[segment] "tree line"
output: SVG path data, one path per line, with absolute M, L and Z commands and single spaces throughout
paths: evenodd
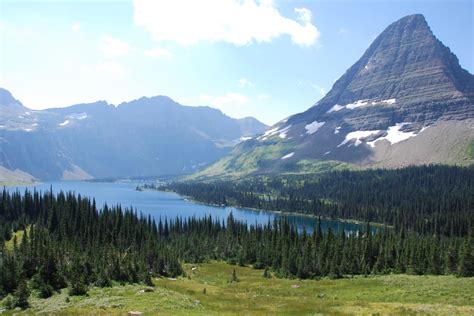
M 392 170 L 382 169 L 358 171 L 333 171 L 320 174 L 288 175 L 266 175 L 254 176 L 235 181 L 225 180 L 206 182 L 178 181 L 158 185 L 150 184 L 143 187 L 164 190 L 171 190 L 201 202 L 226 206 L 229 205 L 286 212 L 297 212 L 332 218 L 352 219 L 367 222 L 376 222 L 394 226 L 396 230 L 403 228 L 412 229 L 422 234 L 426 233 L 450 236 L 466 236 L 474 224 L 474 167 L 421 166 Z
M 6 300 L 13 306 L 26 307 L 30 293 L 45 298 L 66 287 L 71 295 L 84 295 L 90 286 L 106 287 L 118 283 L 143 283 L 152 285 L 152 277 L 183 275 L 182 262 L 200 263 L 210 260 L 224 260 L 232 264 L 251 265 L 255 268 L 264 270 L 264 276 L 271 270 L 280 277 L 301 278 L 339 277 L 364 274 L 408 273 L 419 274 L 456 274 L 462 276 L 474 276 L 474 257 L 471 232 L 462 237 L 433 234 L 421 234 L 411 229 L 381 229 L 373 232 L 369 225 L 362 231 L 352 233 L 328 231 L 323 233 L 320 221 L 311 234 L 306 231 L 298 232 L 297 227 L 285 219 L 270 221 L 265 225 L 250 225 L 235 220 L 231 213 L 225 222 L 211 217 L 167 220 L 158 220 L 140 215 L 135 211 L 118 206 L 97 208 L 94 200 L 70 193 L 35 192 L 11 193 L 5 190 L 1 193 L 0 218 L 4 232 L 0 242 L 0 297 L 8 296 Z M 21 239 L 12 234 L 13 230 L 20 230 L 24 233 Z

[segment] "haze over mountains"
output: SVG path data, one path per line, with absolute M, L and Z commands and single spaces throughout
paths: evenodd
M 0 173 L 5 178 L 26 178 L 30 175 L 39 179 L 79 179 L 113 177 L 170 175 L 191 173 L 209 167 L 196 176 L 234 176 L 274 172 L 313 172 L 322 166 L 393 167 L 434 163 L 460 164 L 465 165 L 474 163 L 474 76 L 461 67 L 456 56 L 434 36 L 424 17 L 418 14 L 404 17 L 388 26 L 373 42 L 360 59 L 337 80 L 328 94 L 305 112 L 292 115 L 265 131 L 266 126 L 253 118 L 233 119 L 212 108 L 183 106 L 164 96 L 140 99 L 114 106 L 102 101 L 90 104 L 78 104 L 66 108 L 35 111 L 27 109 L 6 90 L 0 88 Z
M 346 163 L 362 167 L 400 167 L 410 165 L 434 163 L 471 164 L 474 158 L 474 76 L 461 67 L 456 56 L 434 36 L 423 15 L 416 14 L 404 17 L 388 26 L 373 42 L 363 55 L 333 86 L 326 96 L 306 111 L 292 116 L 279 122 L 260 136 L 245 142 L 236 147 L 232 153 L 203 172 L 199 176 L 243 175 L 251 173 L 311 171 L 326 160 L 330 165 Z
M 104 101 L 87 104 L 80 104 L 62 108 L 34 111 L 25 107 L 6 90 L 0 88 L 0 165 L 3 178 L 28 179 L 28 174 L 35 178 L 44 180 L 139 176 L 173 175 L 189 173 L 203 168 L 229 152 L 232 146 L 239 142 L 240 138 L 262 133 L 267 126 L 253 118 L 234 119 L 213 108 L 183 106 L 164 96 L 146 97 L 120 104 L 116 107 Z

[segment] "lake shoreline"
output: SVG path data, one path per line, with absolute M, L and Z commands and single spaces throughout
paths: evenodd
M 197 204 L 208 206 L 219 207 L 223 208 L 228 207 L 232 207 L 239 208 L 256 212 L 269 212 L 280 215 L 293 215 L 306 217 L 314 219 L 318 219 L 320 218 L 325 221 L 331 221 L 352 224 L 359 225 L 363 225 L 368 223 L 363 221 L 353 219 L 333 218 L 311 214 L 304 213 L 298 212 L 287 212 L 275 210 L 265 209 L 261 209 L 250 207 L 243 206 L 239 205 L 221 205 L 212 203 L 208 203 L 196 200 L 190 196 L 182 195 L 174 191 L 170 190 L 160 190 L 156 189 L 140 188 L 141 190 L 146 191 L 156 191 L 168 193 L 174 193 L 181 197 L 185 200 Z M 384 224 L 383 223 L 369 222 L 371 226 L 382 228 L 384 227 L 389 228 L 393 228 L 393 226 Z

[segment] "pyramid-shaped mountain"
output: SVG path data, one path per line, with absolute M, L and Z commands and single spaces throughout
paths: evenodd
M 417 14 L 404 17 L 390 25 L 378 36 L 363 55 L 333 86 L 327 95 L 306 111 L 279 122 L 264 134 L 237 147 L 232 153 L 207 170 L 205 174 L 262 172 L 273 171 L 311 171 L 323 161 L 329 161 L 333 164 L 346 163 L 367 167 L 397 167 L 416 164 L 437 163 L 469 164 L 473 162 L 474 116 L 474 76 L 461 67 L 456 56 L 434 36 L 423 15 Z
M 465 119 L 466 115 L 472 117 L 474 112 L 470 108 L 474 99 L 474 77 L 461 67 L 456 56 L 434 36 L 423 16 L 418 14 L 405 17 L 387 27 L 374 41 L 364 54 L 334 85 L 330 92 L 313 107 L 306 112 L 292 117 L 292 121 L 303 120 L 308 116 L 335 116 L 331 113 L 337 112 L 356 127 L 377 127 L 379 122 L 374 116 L 377 112 L 386 117 L 388 111 L 396 119 L 414 122 L 430 123 L 442 117 L 449 119 Z M 371 114 L 367 119 L 357 111 L 350 111 L 356 107 L 370 109 Z

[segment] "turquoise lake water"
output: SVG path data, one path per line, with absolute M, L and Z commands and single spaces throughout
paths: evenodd
M 52 188 L 53 192 L 65 191 L 72 191 L 83 196 L 94 197 L 96 201 L 97 206 L 103 206 L 105 202 L 110 206 L 119 204 L 123 207 L 132 207 L 140 213 L 146 215 L 150 215 L 157 220 L 162 219 L 174 219 L 178 217 L 182 218 L 211 216 L 224 221 L 232 211 L 233 216 L 238 220 L 247 222 L 249 224 L 265 224 L 274 218 L 287 217 L 289 221 L 296 224 L 299 229 L 306 228 L 308 232 L 311 232 L 317 223 L 317 219 L 312 217 L 297 215 L 290 215 L 267 211 L 258 211 L 249 209 L 234 207 L 222 207 L 199 204 L 188 200 L 174 193 L 147 190 L 143 191 L 137 191 L 136 186 L 141 183 L 135 181 L 125 182 L 96 182 L 74 181 L 61 181 L 59 182 L 47 182 L 25 187 L 10 187 L 9 190 L 14 190 L 18 189 L 22 191 L 26 188 L 33 190 L 45 191 Z M 363 230 L 365 225 L 361 225 L 330 220 L 322 220 L 322 227 L 325 231 L 329 226 L 335 231 L 343 229 L 347 232 Z

